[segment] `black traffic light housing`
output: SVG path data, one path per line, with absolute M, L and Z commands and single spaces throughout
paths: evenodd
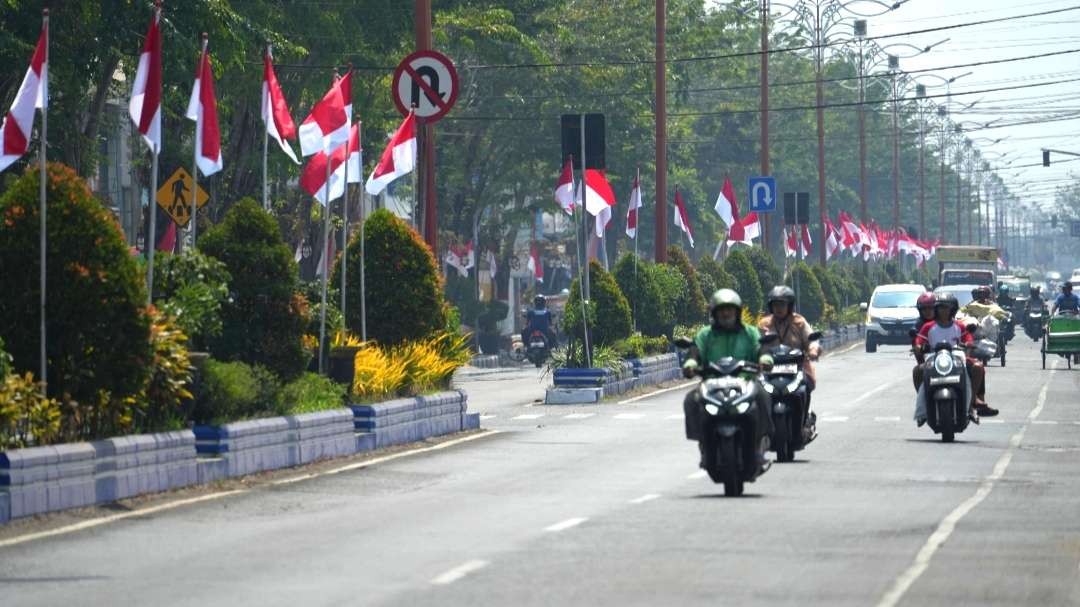
M 1050 150 L 1043 150 L 1042 153 L 1043 156 L 1042 163 L 1045 168 L 1050 166 Z

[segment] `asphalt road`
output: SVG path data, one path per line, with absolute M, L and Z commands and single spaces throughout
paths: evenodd
M 729 499 L 696 469 L 696 447 L 682 438 L 681 389 L 623 405 L 564 408 L 517 404 L 493 407 L 484 425 L 501 431 L 493 436 L 347 473 L 269 488 L 0 549 L 0 603 L 6 605 L 150 604 L 161 605 L 807 605 L 1080 605 L 1080 370 L 1041 371 L 1033 343 L 1016 338 L 1006 368 L 991 368 L 989 399 L 1003 414 L 945 444 L 912 422 L 911 358 L 900 348 L 882 348 L 872 356 L 857 349 L 822 362 L 816 399 L 821 435 L 793 464 L 776 465 L 739 499 Z M 520 395 L 507 388 L 504 402 L 520 402 Z

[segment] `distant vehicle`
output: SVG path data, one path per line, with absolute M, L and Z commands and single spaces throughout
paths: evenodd
M 1000 295 L 1002 285 L 1008 286 L 1010 296 L 1014 301 L 1011 312 L 1018 315 L 1025 311 L 1030 298 L 1031 282 L 1030 278 L 1023 276 L 998 276 L 998 291 Z
M 1073 282 L 1080 281 L 1080 268 L 1076 268 L 1075 270 L 1074 268 L 1072 275 L 1069 282 Z
M 869 353 L 875 353 L 879 344 L 898 345 L 907 345 L 911 343 L 910 330 L 918 328 L 919 313 L 916 307 L 917 298 L 927 291 L 923 286 L 910 284 L 879 285 L 874 291 L 868 303 L 863 304 L 859 307 L 867 313 L 865 350 Z
M 961 308 L 973 301 L 972 291 L 979 285 L 973 284 L 968 284 L 964 285 L 952 285 L 939 287 L 934 290 L 935 295 L 948 293 L 955 296 Z
M 989 285 L 993 289 L 996 285 L 996 274 L 998 255 L 997 249 L 992 247 L 968 246 L 939 246 L 935 255 L 939 265 L 939 276 L 938 285 L 943 286 L 967 284 Z

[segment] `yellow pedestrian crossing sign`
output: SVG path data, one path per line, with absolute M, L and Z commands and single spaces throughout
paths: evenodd
M 165 181 L 156 194 L 156 203 L 169 214 L 178 227 L 184 227 L 188 224 L 191 213 L 192 176 L 182 167 L 176 170 L 169 179 Z M 197 204 L 200 209 L 209 201 L 209 195 L 199 186 L 197 193 Z

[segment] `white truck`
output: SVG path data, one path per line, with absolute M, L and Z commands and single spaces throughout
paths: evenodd
M 998 252 L 995 247 L 970 246 L 938 246 L 936 253 L 936 259 L 939 265 L 938 286 L 963 285 L 985 285 L 995 289 Z

